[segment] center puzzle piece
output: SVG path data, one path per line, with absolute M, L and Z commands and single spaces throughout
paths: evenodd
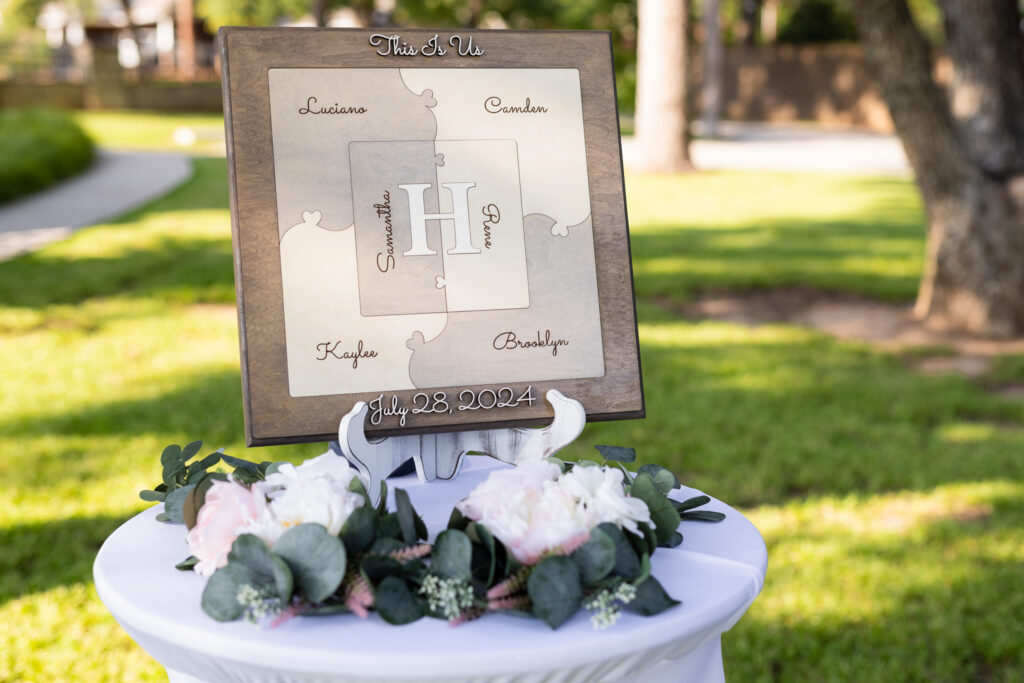
M 358 402 L 339 424 L 339 442 L 343 454 L 369 482 L 368 492 L 374 505 L 379 502 L 381 482 L 400 465 L 412 458 L 420 481 L 428 482 L 438 478 L 451 479 L 457 474 L 463 458 L 469 452 L 480 453 L 513 465 L 524 461 L 549 457 L 576 439 L 586 424 L 586 413 L 581 403 L 565 396 L 557 390 L 549 390 L 545 397 L 555 411 L 552 424 L 542 428 L 512 428 L 407 436 L 388 437 L 370 442 L 365 436 L 364 427 L 368 406 L 365 402 Z

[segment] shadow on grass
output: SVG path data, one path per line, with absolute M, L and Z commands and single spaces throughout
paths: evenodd
M 172 193 L 107 224 L 115 229 L 136 230 L 141 239 L 152 239 L 145 228 L 135 225 L 146 218 L 167 212 L 218 209 L 224 210 L 222 238 L 177 237 L 170 232 L 150 248 L 133 247 L 129 244 L 114 256 L 51 256 L 45 251 L 25 254 L 0 264 L 0 305 L 35 308 L 58 304 L 71 304 L 102 296 L 127 296 L 179 303 L 206 302 L 233 302 L 234 288 L 225 162 L 218 159 L 196 159 L 194 176 Z M 75 238 L 85 242 L 89 237 L 88 230 Z M 182 221 L 191 220 L 183 214 Z
M 726 670 L 731 679 L 747 681 L 1020 681 L 1024 675 L 1024 592 L 1020 591 L 1021 563 L 1006 551 L 1024 520 L 1024 496 L 1011 495 L 992 498 L 992 517 L 965 519 L 949 516 L 910 527 L 903 532 L 865 538 L 864 533 L 844 535 L 833 526 L 810 538 L 803 536 L 799 523 L 794 529 L 776 528 L 769 539 L 778 563 L 770 567 L 764 593 L 748 615 L 724 639 Z M 805 554 L 810 544 L 819 549 L 815 556 Z
M 92 566 L 95 556 L 105 539 L 131 515 L 100 515 L 87 517 L 74 517 L 51 521 L 20 524 L 8 527 L 0 527 L 0 596 L 0 604 L 27 594 L 46 591 L 59 586 L 78 583 L 89 583 L 92 579 Z
M 656 462 L 676 471 L 685 483 L 711 492 L 728 492 L 729 502 L 737 505 L 776 504 L 808 495 L 928 489 L 946 483 L 1004 477 L 1024 477 L 1024 405 L 990 396 L 961 377 L 911 374 L 893 357 L 795 328 L 780 327 L 751 330 L 731 325 L 674 323 L 644 324 L 642 351 L 648 415 L 644 421 L 591 424 L 569 452 L 575 456 L 592 457 L 591 443 L 620 444 L 636 447 L 641 462 Z
M 196 434 L 210 441 L 225 442 L 237 440 L 242 435 L 242 419 L 240 377 L 239 371 L 223 371 L 197 375 L 173 389 L 147 397 L 102 401 L 99 397 L 86 408 L 64 412 L 57 412 L 10 422 L 0 421 L 0 433 L 10 436 L 26 438 L 54 434 L 60 434 L 67 437 L 88 436 L 132 435 L 150 433 L 169 433 Z
M 750 227 L 723 227 L 719 229 L 695 229 L 684 226 L 649 229 L 632 233 L 631 240 L 637 295 L 644 297 L 667 297 L 684 301 L 700 290 L 759 288 L 798 286 L 857 293 L 892 300 L 911 300 L 915 296 L 920 274 L 923 237 L 919 226 L 881 222 L 870 224 L 858 221 L 816 222 L 797 217 L 780 219 L 772 217 Z

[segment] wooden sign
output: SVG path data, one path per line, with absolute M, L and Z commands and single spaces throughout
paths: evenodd
M 247 441 L 251 445 L 334 439 L 340 419 L 360 400 L 369 404 L 366 433 L 375 436 L 545 424 L 553 414 L 543 397 L 551 388 L 582 402 L 590 421 L 644 416 L 616 105 L 609 36 L 603 32 L 452 31 L 273 28 L 225 28 L 220 31 Z

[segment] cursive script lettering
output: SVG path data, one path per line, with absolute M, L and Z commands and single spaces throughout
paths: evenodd
M 444 56 L 448 51 L 440 45 L 438 35 L 436 34 L 427 41 L 426 45 L 420 49 L 420 53 L 425 56 Z
M 369 403 L 370 412 L 369 417 L 370 424 L 379 425 L 383 417 L 394 416 L 400 416 L 399 423 L 400 426 L 405 426 L 406 419 L 410 410 L 402 406 L 397 396 L 392 395 L 389 403 L 385 403 L 383 393 Z
M 489 250 L 492 244 L 491 239 L 491 231 L 494 226 L 500 222 L 500 209 L 493 203 L 483 207 L 482 212 L 485 217 L 483 222 L 484 232 L 484 247 Z
M 418 50 L 401 39 L 399 35 L 395 35 L 373 34 L 369 39 L 370 46 L 379 47 L 377 54 L 383 56 L 414 56 L 418 54 Z
M 356 114 L 362 114 L 367 112 L 367 109 L 363 107 L 341 106 L 337 103 L 326 107 L 320 107 L 316 105 L 318 101 L 316 97 L 312 96 L 307 99 L 306 106 L 299 108 L 298 113 L 302 115 L 310 114 L 321 115 Z
M 568 345 L 569 341 L 561 338 L 553 339 L 550 330 L 545 330 L 543 337 L 538 329 L 536 339 L 521 339 L 512 331 L 506 331 L 499 334 L 495 337 L 492 343 L 493 348 L 497 350 L 508 350 L 538 348 L 551 348 L 553 356 L 557 356 L 559 347 Z
M 316 350 L 324 355 L 316 358 L 316 360 L 322 361 L 330 357 L 341 360 L 352 360 L 352 368 L 357 370 L 360 359 L 369 358 L 376 358 L 379 354 L 373 350 L 364 349 L 364 342 L 360 338 L 356 350 L 344 351 L 339 351 L 339 347 L 343 342 L 340 340 L 333 342 L 323 342 L 316 345 Z
M 500 113 L 507 114 L 511 114 L 526 113 L 530 114 L 539 113 L 546 113 L 549 111 L 547 107 L 533 105 L 529 97 L 526 98 L 524 105 L 520 106 L 503 106 L 501 98 L 496 96 L 491 96 L 484 100 L 484 109 L 488 112 L 494 114 Z
M 393 228 L 391 214 L 390 193 L 386 190 L 380 203 L 374 204 L 373 207 L 376 210 L 378 218 L 383 218 L 385 227 L 386 257 L 384 252 L 377 252 L 376 264 L 380 272 L 387 272 L 395 266 Z M 384 256 L 384 262 L 383 267 L 381 260 Z
M 377 48 L 376 53 L 381 56 L 413 57 L 417 56 L 432 57 L 445 57 L 450 51 L 442 45 L 442 40 L 438 34 L 434 34 L 419 48 L 403 40 L 399 34 L 391 34 L 375 33 L 369 37 L 369 45 Z M 448 45 L 456 50 L 459 57 L 477 57 L 484 55 L 484 50 L 475 44 L 473 36 L 466 38 L 460 35 L 453 35 L 447 41 Z
M 457 49 L 459 56 L 480 56 L 485 53 L 482 49 L 474 45 L 472 36 L 466 39 L 459 35 L 454 35 L 449 38 L 449 45 Z

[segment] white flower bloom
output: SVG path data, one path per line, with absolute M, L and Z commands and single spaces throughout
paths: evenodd
M 581 504 L 591 522 L 592 527 L 605 522 L 611 522 L 636 534 L 640 533 L 638 523 L 651 524 L 650 513 L 647 506 L 642 500 L 625 495 L 623 487 L 624 475 L 618 468 L 576 467 L 559 479 L 559 486 L 564 489 Z
M 337 535 L 352 512 L 366 502 L 362 495 L 353 492 L 348 488 L 351 482 L 357 475 L 356 470 L 350 467 L 345 459 L 332 454 L 326 454 L 307 461 L 298 467 L 288 464 L 283 464 L 263 482 L 253 485 L 266 495 L 271 520 L 258 520 L 251 531 L 271 544 L 276 541 L 276 537 L 271 540 L 264 535 L 279 537 L 287 528 L 306 523 L 317 523 L 325 527 L 330 534 Z
M 456 506 L 466 516 L 481 523 L 512 552 L 516 559 L 525 564 L 534 564 L 546 553 L 578 544 L 589 537 L 589 525 L 581 507 L 574 498 L 556 484 L 560 473 L 558 466 L 546 461 L 526 461 L 516 468 L 494 472 L 465 499 Z

